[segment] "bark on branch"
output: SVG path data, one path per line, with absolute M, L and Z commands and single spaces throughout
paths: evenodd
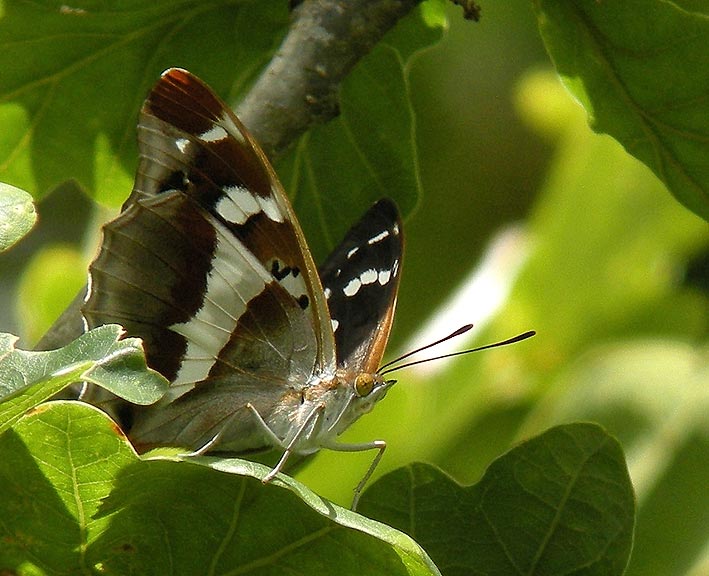
M 270 158 L 285 149 L 313 124 L 326 122 L 338 114 L 338 91 L 340 84 L 360 59 L 372 49 L 387 31 L 418 4 L 420 0 L 306 0 L 294 9 L 292 26 L 277 53 L 237 109 L 238 116 L 250 130 Z

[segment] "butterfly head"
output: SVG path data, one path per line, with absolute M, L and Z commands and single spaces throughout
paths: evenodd
M 356 397 L 365 398 L 370 396 L 376 389 L 383 390 L 381 397 L 385 394 L 389 387 L 395 383 L 395 380 L 390 380 L 386 381 L 378 374 L 361 373 L 355 377 L 353 386 Z M 376 400 L 381 399 L 378 396 Z
M 389 379 L 385 379 L 377 373 L 368 373 L 362 372 L 354 374 L 341 371 L 330 385 L 331 399 L 325 401 L 326 407 L 324 417 L 323 428 L 329 434 L 339 435 L 361 416 L 371 411 L 377 402 L 381 400 L 396 381 Z
M 369 412 L 378 401 L 384 398 L 389 389 L 396 383 L 396 380 L 390 379 L 386 379 L 378 373 L 371 374 L 369 373 L 360 373 L 353 380 L 352 388 L 354 393 L 353 402 L 359 406 L 361 413 Z

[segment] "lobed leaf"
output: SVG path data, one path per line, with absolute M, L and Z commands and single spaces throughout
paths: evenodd
M 630 555 L 634 522 L 634 495 L 621 446 L 598 425 L 579 423 L 556 427 L 514 448 L 493 462 L 477 484 L 464 488 L 434 467 L 415 463 L 379 479 L 361 498 L 361 511 L 409 534 L 425 547 L 444 574 L 528 574 L 577 574 L 605 576 L 622 575 Z
M 279 480 L 265 487 L 259 480 L 269 469 L 261 465 L 231 460 L 218 464 L 230 474 L 199 464 L 161 459 L 141 460 L 109 419 L 97 409 L 79 402 L 48 402 L 21 420 L 13 430 L 0 437 L 0 539 L 0 568 L 10 570 L 32 566 L 45 573 L 178 574 L 254 573 L 259 574 L 306 573 L 434 575 L 439 573 L 426 554 L 411 539 L 397 531 L 320 500 L 306 488 L 290 480 Z M 297 491 L 309 504 L 292 494 Z
M 134 338 L 120 339 L 122 328 L 116 325 L 105 325 L 86 333 L 68 345 L 58 350 L 35 352 L 14 349 L 17 338 L 8 334 L 0 334 L 0 433 L 12 426 L 26 411 L 53 396 L 70 384 L 83 381 L 95 384 L 135 404 L 149 404 L 158 400 L 167 389 L 168 382 L 160 375 L 146 366 L 141 340 Z
M 205 3 L 198 0 L 159 0 L 147 4 L 139 0 L 126 0 L 119 4 L 94 2 L 75 7 L 44 2 L 6 2 L 0 17 L 0 69 L 4 70 L 0 90 L 0 120 L 5 130 L 0 142 L 0 178 L 41 196 L 65 180 L 74 179 L 99 200 L 118 206 L 128 196 L 137 159 L 135 131 L 137 112 L 149 88 L 164 68 L 182 66 L 214 83 L 215 90 L 224 95 L 234 84 L 243 89 L 274 50 L 287 27 L 287 4 L 229 0 Z M 205 49 L 205 39 L 219 49 Z

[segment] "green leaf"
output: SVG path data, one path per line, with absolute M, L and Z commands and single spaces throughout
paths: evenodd
M 95 517 L 101 500 L 110 491 L 116 472 L 135 459 L 135 455 L 104 414 L 97 409 L 75 403 L 51 402 L 41 406 L 24 418 L 12 429 L 0 436 L 0 490 L 4 496 L 0 500 L 0 542 L 0 565 L 5 571 L 23 570 L 22 574 L 90 574 L 86 558 L 88 541 L 91 535 L 106 528 L 110 519 Z
M 307 574 L 330 573 L 344 574 L 421 575 L 439 574 L 427 556 L 408 536 L 321 500 L 295 481 L 278 479 L 265 487 L 259 480 L 269 470 L 260 465 L 232 460 L 214 463 L 233 473 L 226 473 L 195 463 L 161 460 L 140 460 L 104 413 L 78 402 L 51 402 L 23 418 L 13 430 L 0 437 L 0 542 L 0 567 L 13 570 L 32 565 L 48 573 L 165 574 L 221 574 L 228 573 L 279 574 L 293 572 Z M 292 490 L 303 496 L 311 505 L 297 497 Z
M 25 191 L 10 185 L 0 182 L 0 252 L 5 251 L 28 233 L 35 224 L 37 217 L 32 197 Z
M 75 179 L 99 201 L 119 205 L 128 196 L 138 155 L 134 142 L 137 111 L 148 89 L 164 68 L 177 65 L 190 69 L 232 104 L 258 73 L 280 41 L 289 21 L 286 4 L 233 0 L 220 3 L 159 0 L 146 9 L 143 2 L 129 0 L 119 12 L 105 7 L 49 9 L 31 3 L 10 6 L 0 21 L 0 41 L 12 48 L 0 54 L 0 68 L 7 72 L 0 89 L 0 120 L 6 128 L 4 140 L 0 138 L 0 176 L 39 195 L 68 179 Z M 414 118 L 408 88 L 409 67 L 418 53 L 441 39 L 446 21 L 440 0 L 433 0 L 414 10 L 359 64 L 341 90 L 341 118 L 306 136 L 289 159 L 278 168 L 309 238 L 310 246 L 320 260 L 373 201 L 385 195 L 396 199 L 405 214 L 417 204 L 420 192 Z M 220 49 L 205 51 L 204 37 Z M 12 64 L 18 61 L 27 62 L 21 68 Z
M 630 556 L 634 518 L 634 495 L 619 443 L 596 424 L 571 424 L 554 428 L 516 447 L 492 463 L 478 484 L 463 488 L 438 470 L 428 465 L 414 464 L 383 477 L 364 494 L 361 501 L 362 512 L 407 532 L 425 547 L 444 574 L 576 574 L 610 576 L 622 574 Z
M 415 118 L 408 86 L 409 67 L 417 54 L 439 41 L 442 37 L 444 20 L 434 18 L 439 7 L 434 3 L 429 3 L 414 11 L 400 22 L 356 67 L 340 88 L 340 115 L 325 125 L 317 127 L 305 135 L 291 153 L 279 162 L 277 168 L 301 221 L 311 248 L 319 262 L 339 242 L 356 218 L 378 199 L 388 197 L 395 200 L 404 214 L 408 214 L 415 206 L 421 193 L 415 136 Z
M 687 574 L 690 566 L 701 564 L 707 541 L 706 520 L 709 516 L 709 501 L 704 488 L 709 477 L 709 361 L 709 346 L 654 337 L 643 339 L 606 343 L 590 349 L 562 372 L 552 385 L 558 392 L 536 407 L 525 429 L 537 430 L 552 423 L 583 419 L 598 422 L 615 434 L 623 444 L 638 503 L 636 534 L 632 558 L 626 574 L 636 576 L 647 574 Z
M 421 571 L 425 573 L 439 573 L 426 554 L 415 542 L 397 530 L 364 517 L 359 514 L 331 503 L 314 493 L 304 485 L 285 475 L 280 475 L 273 481 L 274 485 L 285 487 L 297 495 L 311 508 L 323 516 L 330 519 L 340 526 L 352 529 L 374 537 L 390 545 L 403 562 L 414 573 Z M 252 477 L 261 480 L 271 471 L 270 467 L 257 463 L 236 459 L 194 458 L 193 461 L 205 464 L 215 470 Z
M 649 166 L 681 203 L 704 218 L 709 219 L 709 125 L 707 110 L 707 91 L 709 87 L 709 12 L 706 5 L 696 5 L 693 10 L 675 3 L 641 0 L 614 2 L 537 0 L 535 4 L 542 36 L 556 67 L 568 87 L 585 106 L 593 129 L 613 135 L 632 154 Z
M 664 192 L 664 187 L 644 165 L 626 154 L 613 139 L 590 132 L 566 111 L 561 111 L 564 124 L 557 151 L 546 182 L 528 223 L 535 246 L 504 316 L 537 329 L 543 336 L 547 354 L 561 364 L 597 338 L 634 337 L 640 332 L 671 333 L 694 338 L 706 332 L 705 309 L 700 298 L 681 287 L 676 270 L 684 268 L 688 257 L 701 251 L 706 242 L 706 223 L 680 206 Z M 534 99 L 551 108 L 553 86 L 528 87 L 527 99 Z M 498 332 L 503 334 L 511 329 L 510 323 Z
M 22 272 L 17 287 L 16 315 L 21 322 L 21 336 L 28 342 L 38 342 L 86 284 L 88 263 L 85 254 L 66 244 L 55 244 L 39 250 L 28 260 Z
M 149 404 L 158 400 L 167 389 L 168 383 L 160 374 L 146 367 L 141 341 L 136 338 L 119 339 L 122 333 L 121 327 L 116 325 L 105 325 L 86 333 L 70 344 L 58 350 L 37 352 L 31 352 L 13 349 L 17 338 L 8 334 L 0 335 L 0 417 L 0 432 L 9 428 L 29 409 L 51 397 L 70 384 L 83 381 L 98 385 L 135 404 Z
M 0 20 L 0 68 L 3 72 L 0 90 L 0 122 L 4 127 L 0 142 L 0 178 L 40 195 L 67 179 L 74 179 L 102 201 L 120 205 L 130 192 L 137 155 L 135 132 L 138 109 L 147 91 L 163 69 L 179 65 L 203 77 L 222 95 L 235 86 L 243 89 L 276 46 L 287 26 L 287 4 L 231 0 L 204 3 L 198 0 L 158 0 L 147 4 L 141 0 L 126 0 L 118 6 L 113 3 L 90 2 L 76 8 L 43 2 L 6 2 Z

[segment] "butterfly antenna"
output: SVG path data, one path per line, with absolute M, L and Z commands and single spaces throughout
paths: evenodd
M 430 343 L 400 356 L 381 366 L 378 371 L 381 375 L 383 370 L 399 362 L 420 352 L 433 347 L 446 341 L 463 334 L 473 328 L 473 324 L 467 324 L 462 326 L 450 334 L 432 343 Z M 395 369 L 387 370 L 388 373 Z
M 399 365 L 386 369 L 384 369 L 394 364 L 421 351 L 436 345 L 458 335 L 468 331 L 473 325 L 467 325 L 462 327 L 446 337 L 433 343 L 408 353 L 393 361 L 386 364 L 380 369 L 379 374 L 382 375 L 398 370 L 420 364 L 433 361 L 457 356 L 492 348 L 499 347 L 515 343 L 529 338 L 535 335 L 536 331 L 528 331 L 503 341 L 498 342 L 466 350 L 459 351 L 438 356 L 415 361 Z

